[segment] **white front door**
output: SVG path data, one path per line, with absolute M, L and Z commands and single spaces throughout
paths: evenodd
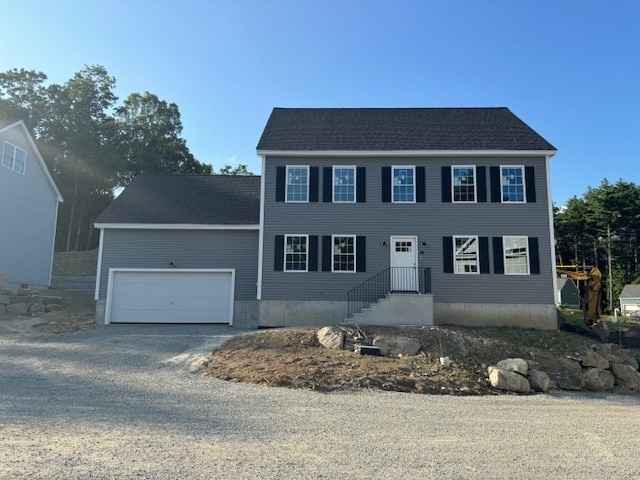
M 418 292 L 418 272 L 417 237 L 413 236 L 392 236 L 390 241 L 391 291 Z

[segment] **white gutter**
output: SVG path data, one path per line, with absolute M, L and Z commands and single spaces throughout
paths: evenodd
M 312 151 L 301 151 L 257 150 L 259 156 L 263 157 L 267 155 L 274 156 L 286 156 L 303 157 L 314 156 L 337 157 L 391 157 L 406 156 L 413 157 L 417 156 L 424 157 L 449 157 L 472 156 L 497 156 L 506 157 L 538 156 L 543 155 L 552 156 L 556 154 L 557 150 L 408 150 L 386 151 L 365 151 L 361 150 L 355 151 L 350 150 L 346 151 L 342 150 Z
M 257 292 L 256 296 L 257 300 L 261 300 L 262 288 L 264 245 L 264 210 L 265 188 L 266 159 L 265 155 L 260 155 L 262 166 L 261 178 L 260 195 L 260 216 L 259 239 L 258 266 L 257 288 Z
M 261 227 L 258 225 L 240 225 L 220 224 L 216 225 L 202 224 L 157 224 L 135 223 L 95 223 L 93 227 L 101 229 L 144 229 L 167 230 L 257 230 Z
M 103 249 L 104 241 L 104 228 L 100 228 L 99 246 L 97 263 L 96 276 L 96 284 L 94 296 L 94 300 L 98 301 L 99 297 L 100 284 L 102 265 Z
M 553 289 L 555 304 L 560 306 L 561 302 L 560 295 L 558 291 L 558 284 L 556 264 L 555 236 L 554 229 L 553 203 L 551 191 L 550 168 L 550 159 L 552 155 L 546 155 L 545 160 L 546 175 L 547 195 L 548 200 L 549 222 L 550 246 L 551 255 L 552 277 Z

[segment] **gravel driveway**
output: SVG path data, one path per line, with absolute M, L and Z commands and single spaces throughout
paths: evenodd
M 28 335 L 0 337 L 0 478 L 21 479 L 130 479 L 319 478 L 335 479 L 384 478 L 484 479 L 511 478 L 631 479 L 640 477 L 640 401 L 637 397 L 552 395 L 483 397 L 470 398 L 372 392 L 323 394 L 225 382 L 188 373 L 185 358 L 238 332 L 224 327 L 112 327 L 60 336 Z

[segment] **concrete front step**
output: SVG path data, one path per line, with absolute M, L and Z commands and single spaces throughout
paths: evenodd
M 394 293 L 388 295 L 351 317 L 344 320 L 345 323 L 354 323 L 372 325 L 413 325 L 430 326 L 434 325 L 434 317 L 433 296 L 430 294 L 408 294 Z

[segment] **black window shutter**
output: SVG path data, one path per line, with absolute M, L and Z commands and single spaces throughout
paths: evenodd
M 534 237 L 529 237 L 528 240 L 529 255 L 530 269 L 530 274 L 540 274 L 539 248 L 538 238 Z
M 356 199 L 357 203 L 366 203 L 366 167 L 356 167 L 356 192 L 357 197 Z
M 327 272 L 331 272 L 332 254 L 331 236 L 322 236 L 322 271 Z
M 276 167 L 276 202 L 285 202 L 285 195 L 286 167 L 282 166 Z
M 308 271 L 318 271 L 318 236 L 309 236 L 308 257 Z
M 494 267 L 494 274 L 504 274 L 503 241 L 502 237 L 493 237 L 493 245 Z
M 391 202 L 391 167 L 385 166 L 382 169 L 382 202 L 388 203 Z
M 356 272 L 366 272 L 366 236 L 356 236 Z
M 491 196 L 491 202 L 497 203 L 501 203 L 501 190 L 500 171 L 500 167 L 492 166 L 490 169 Z
M 319 167 L 310 167 L 309 172 L 309 202 L 318 202 L 318 192 L 319 188 L 318 184 L 319 180 Z
M 536 202 L 536 191 L 535 182 L 534 167 L 528 165 L 525 169 L 525 177 L 526 199 L 526 203 L 532 203 Z
M 486 173 L 486 167 L 482 166 L 476 166 L 477 184 L 477 202 L 487 202 L 487 196 Z
M 451 203 L 452 199 L 452 195 L 451 191 L 452 187 L 451 180 L 451 166 L 442 166 L 441 169 L 441 175 L 442 197 L 442 203 Z
M 444 273 L 454 273 L 454 264 L 453 241 L 453 237 L 449 236 L 447 237 L 443 237 L 443 269 Z
M 489 244 L 488 237 L 479 237 L 479 264 L 480 274 L 486 274 L 490 273 L 489 248 Z
M 328 203 L 332 203 L 332 167 L 323 167 L 323 202 Z
M 425 171 L 425 167 L 419 165 L 416 169 L 416 201 L 424 203 L 426 200 Z
M 284 235 L 275 235 L 274 266 L 274 271 L 284 271 Z

